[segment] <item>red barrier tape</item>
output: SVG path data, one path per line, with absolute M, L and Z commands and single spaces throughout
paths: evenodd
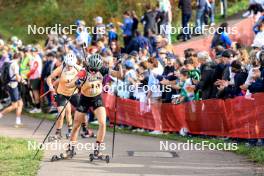
M 244 97 L 237 97 L 233 99 L 223 100 L 214 99 L 212 100 L 196 101 L 179 105 L 167 104 L 153 104 L 150 106 L 142 102 L 127 99 L 117 98 L 117 123 L 151 130 L 158 130 L 168 132 L 177 132 L 182 128 L 187 128 L 190 133 L 216 136 L 244 138 L 264 138 L 264 93 L 253 95 L 254 100 L 249 100 Z M 115 100 L 115 96 L 108 94 L 104 94 L 103 97 L 108 116 L 112 123 L 114 120 Z

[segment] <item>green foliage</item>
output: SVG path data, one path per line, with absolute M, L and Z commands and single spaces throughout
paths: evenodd
M 21 175 L 32 176 L 36 175 L 39 168 L 40 161 L 43 155 L 43 151 L 40 151 L 40 155 L 37 156 L 35 160 L 33 160 L 34 152 L 35 151 L 28 150 L 28 144 L 27 140 L 19 139 L 15 139 L 3 137 L 0 137 L 0 176 L 16 176 Z
M 103 16 L 105 24 L 112 21 L 122 21 L 122 15 L 125 10 L 135 10 L 139 18 L 142 16 L 145 10 L 145 4 L 150 3 L 154 8 L 157 3 L 157 0 L 85 0 L 73 0 L 75 1 L 67 0 L 11 0 L 13 1 L 0 0 L 0 33 L 7 38 L 13 35 L 16 35 L 23 39 L 27 43 L 35 43 L 46 38 L 46 36 L 31 35 L 27 35 L 27 25 L 35 25 L 43 27 L 48 26 L 53 26 L 54 24 L 71 25 L 78 19 L 84 19 L 89 26 L 93 25 L 93 18 L 97 16 Z M 230 0 L 228 14 L 232 15 L 246 8 L 249 0 Z M 173 25 L 175 26 L 180 24 L 181 14 L 177 6 L 179 0 L 171 0 L 173 9 Z M 192 21 L 195 19 L 195 13 L 194 11 Z M 217 10 L 219 13 L 219 4 L 217 4 Z M 173 40 L 177 37 L 172 36 Z M 193 6 L 195 10 L 195 2 Z

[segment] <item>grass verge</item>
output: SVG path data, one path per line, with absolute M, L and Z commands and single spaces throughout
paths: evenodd
M 43 155 L 43 151 L 40 151 L 40 154 L 35 158 L 37 159 L 33 160 L 34 153 L 32 150 L 28 150 L 28 144 L 27 140 L 21 139 L 17 139 L 5 137 L 0 137 L 0 176 L 33 176 L 37 175 L 37 172 L 39 168 L 40 162 L 40 161 Z
M 133 132 L 129 129 L 128 128 L 124 128 L 120 129 L 118 128 L 115 130 L 119 133 L 126 134 L 140 135 L 141 136 L 155 137 L 159 138 L 163 140 L 172 140 L 182 142 L 193 141 L 193 143 L 202 143 L 203 141 L 207 141 L 211 143 L 217 144 L 222 143 L 227 143 L 234 142 L 231 140 L 227 140 L 215 137 L 193 137 L 187 136 L 189 137 L 184 137 L 174 133 L 175 134 L 173 134 L 152 135 L 147 132 Z M 264 147 L 257 147 L 259 146 L 254 147 L 246 146 L 245 143 L 239 143 L 238 145 L 238 149 L 231 152 L 242 155 L 246 156 L 249 160 L 249 161 L 263 165 L 264 163 Z M 54 121 L 56 117 L 54 116 L 55 115 L 39 113 L 41 114 L 34 114 L 24 113 L 27 115 L 31 117 L 41 119 L 45 118 L 47 120 Z M 96 125 L 89 124 L 89 128 L 96 129 L 99 127 Z M 112 132 L 113 132 L 113 128 L 112 128 L 107 127 L 107 131 Z

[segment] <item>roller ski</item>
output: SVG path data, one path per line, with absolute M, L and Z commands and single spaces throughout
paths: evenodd
M 69 144 L 69 147 L 65 154 L 63 153 L 62 152 L 59 156 L 57 155 L 53 155 L 51 159 L 51 162 L 62 160 L 72 159 L 76 154 L 76 152 L 74 150 L 74 146 L 70 146 Z
M 107 163 L 111 162 L 110 161 L 110 156 L 108 155 L 103 155 L 100 151 L 98 146 L 100 146 L 100 143 L 99 145 L 97 144 L 98 145 L 96 149 L 95 149 L 93 154 L 92 152 L 89 156 L 90 163 L 91 162 L 95 161 L 93 160 L 98 160 L 105 161 Z

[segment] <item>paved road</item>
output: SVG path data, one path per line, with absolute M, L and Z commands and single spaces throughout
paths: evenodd
M 144 176 L 153 175 L 158 176 L 163 175 L 194 176 L 202 176 L 206 175 L 211 176 L 241 176 L 264 175 L 264 169 L 249 162 L 244 157 L 236 155 L 230 152 L 212 151 L 207 150 L 203 151 L 176 151 L 176 153 L 171 152 L 160 151 L 160 139 L 156 138 L 123 134 L 117 134 L 116 139 L 116 148 L 114 157 L 109 164 L 99 161 L 90 163 L 88 157 L 90 151 L 77 151 L 77 155 L 75 159 L 55 162 L 50 162 L 50 159 L 53 154 L 59 154 L 60 151 L 45 150 L 45 155 L 38 174 L 40 176 L 76 176 L 102 176 Z M 14 115 L 8 115 L 6 118 L 0 119 L 0 127 L 1 135 L 26 138 L 33 138 L 38 141 L 41 141 L 44 137 L 51 125 L 51 122 L 45 122 L 37 133 L 32 137 L 32 133 L 39 120 L 27 117 L 23 117 L 24 128 L 15 129 L 13 126 L 15 120 Z M 107 132 L 106 140 L 107 144 L 105 153 L 111 153 L 111 146 L 112 134 Z M 79 139 L 82 144 L 92 143 L 94 139 Z M 168 141 L 170 144 L 176 141 Z M 64 140 L 61 142 L 65 143 L 68 141 Z

